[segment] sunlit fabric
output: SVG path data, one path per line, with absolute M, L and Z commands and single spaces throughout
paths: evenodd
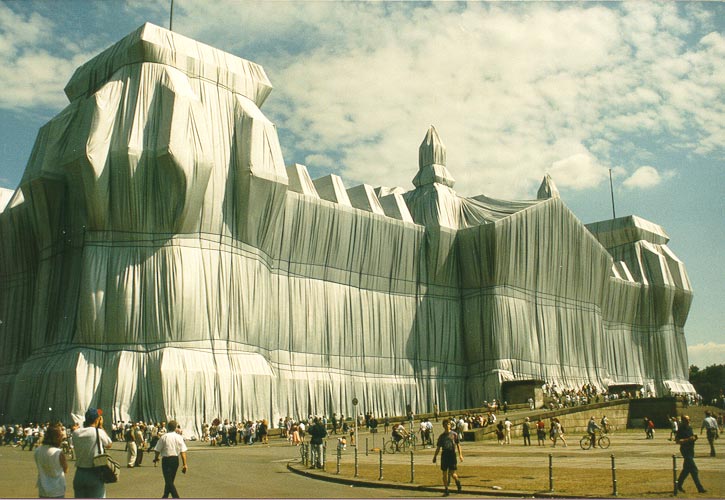
M 82 418 L 88 406 L 102 407 L 113 420 L 177 418 L 184 429 L 196 429 L 217 417 L 239 420 L 367 411 L 401 416 L 409 403 L 415 413 L 471 407 L 501 395 L 502 382 L 530 380 L 574 388 L 589 383 L 603 389 L 612 384 L 639 384 L 657 393 L 690 392 L 684 326 L 693 296 L 684 266 L 667 247 L 668 236 L 657 225 L 633 216 L 585 226 L 568 209 L 548 176 L 534 201 L 509 201 L 457 195 L 441 138 L 432 126 L 420 147 L 418 171 L 411 169 L 414 190 L 363 185 L 346 188 L 336 174 L 312 181 L 304 165 L 284 162 L 275 127 L 259 109 L 272 88 L 261 67 L 148 23 L 80 68 L 65 88 L 71 103 L 40 130 L 20 186 L 0 218 L 0 400 L 5 420 Z

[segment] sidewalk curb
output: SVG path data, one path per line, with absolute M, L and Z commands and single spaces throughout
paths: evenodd
M 385 481 L 374 481 L 366 479 L 343 477 L 316 469 L 308 469 L 299 462 L 287 462 L 287 469 L 293 473 L 314 479 L 346 485 L 362 487 L 395 489 L 413 491 L 422 491 L 443 495 L 443 487 L 436 487 Z M 502 497 L 525 498 L 569 498 L 573 499 L 586 498 L 601 498 L 599 497 L 592 497 L 564 495 L 546 491 L 530 492 L 511 490 L 491 490 L 475 487 L 466 487 L 459 493 L 453 489 L 451 494 L 460 495 L 467 495 L 477 497 Z

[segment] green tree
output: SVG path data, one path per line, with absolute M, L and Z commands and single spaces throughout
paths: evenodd
M 702 396 L 705 403 L 712 404 L 713 399 L 718 399 L 725 391 L 725 364 L 711 365 L 701 371 L 696 365 L 690 366 L 689 375 L 689 379 L 697 392 Z

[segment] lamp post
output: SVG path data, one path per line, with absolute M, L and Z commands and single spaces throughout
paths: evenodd
M 359 402 L 357 398 L 355 396 L 352 401 L 352 402 L 354 409 L 354 416 L 353 414 L 355 429 L 355 444 L 356 450 L 358 447 L 359 438 L 358 429 L 357 407 L 357 406 Z

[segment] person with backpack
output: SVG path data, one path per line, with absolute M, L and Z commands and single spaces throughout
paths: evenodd
M 444 430 L 438 437 L 437 444 L 432 463 L 436 463 L 438 454 L 442 451 L 441 456 L 441 461 L 442 479 L 445 490 L 444 496 L 449 496 L 449 486 L 451 479 L 455 480 L 458 492 L 461 492 L 462 486 L 457 473 L 457 457 L 462 463 L 463 459 L 458 433 L 451 430 L 451 424 L 448 419 L 444 419 L 442 423 Z

